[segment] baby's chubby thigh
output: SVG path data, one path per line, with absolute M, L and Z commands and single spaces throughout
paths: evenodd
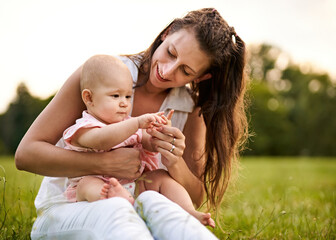
M 147 172 L 142 174 L 141 177 L 136 180 L 136 182 L 135 197 L 136 197 L 143 192 L 146 191 L 150 190 L 155 191 L 160 193 L 161 186 L 165 183 L 167 183 L 175 180 L 170 177 L 169 173 L 165 170 L 161 169 L 157 169 L 157 170 Z

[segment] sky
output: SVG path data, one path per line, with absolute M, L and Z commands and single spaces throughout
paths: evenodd
M 336 55 L 336 0 L 330 0 L 171 0 L 167 1 L 155 0 L 125 0 L 121 1 L 103 0 L 0 0 L 0 114 L 7 110 L 8 104 L 14 100 L 18 84 L 24 81 L 33 96 L 45 98 L 57 92 L 69 76 L 89 57 L 96 54 L 130 54 L 139 52 L 146 49 L 165 26 L 169 24 L 174 18 L 184 16 L 188 11 L 206 7 L 215 7 L 229 24 L 234 27 L 238 35 L 248 44 L 268 43 L 279 48 L 290 56 L 294 63 L 301 64 L 308 64 L 318 71 L 327 72 L 336 80 L 336 64 L 334 59 Z

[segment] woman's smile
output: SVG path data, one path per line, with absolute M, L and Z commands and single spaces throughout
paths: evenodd
M 163 77 L 162 74 L 159 69 L 159 66 L 157 66 L 156 71 L 156 76 L 159 81 L 163 82 L 167 82 L 168 80 Z

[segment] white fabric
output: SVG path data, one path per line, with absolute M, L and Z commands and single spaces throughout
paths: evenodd
M 136 212 L 130 203 L 125 199 L 116 197 L 108 199 L 97 201 L 91 203 L 83 202 L 60 204 L 56 204 L 46 210 L 39 212 L 31 233 L 32 240 L 37 239 L 73 240 L 80 239 L 94 240 L 113 239 L 127 239 L 131 240 L 138 239 L 153 239 L 146 225 Z
M 194 218 L 177 205 L 156 192 L 148 191 L 143 193 L 139 196 L 136 204 L 139 215 L 135 213 L 134 209 L 127 200 L 120 198 L 114 198 L 98 201 L 91 203 L 86 202 L 68 203 L 63 193 L 68 185 L 67 178 L 51 177 L 44 177 L 39 191 L 35 201 L 35 206 L 37 210 L 37 218 L 33 226 L 31 235 L 32 239 L 146 239 L 153 239 L 149 233 L 148 228 L 152 231 L 153 236 L 157 239 L 217 239 L 207 229 Z M 186 87 L 172 89 L 163 103 L 160 109 L 167 114 L 171 108 L 175 110 L 172 121 L 172 125 L 179 128 L 182 132 L 189 113 L 193 110 L 194 104 L 192 99 Z M 135 64 L 129 59 L 125 57 L 119 57 L 130 69 L 135 84 L 137 80 L 138 70 Z M 62 139 L 58 142 L 57 146 L 64 147 L 64 142 Z M 148 229 L 139 216 L 140 215 L 147 221 Z M 166 168 L 161 164 L 161 168 Z
M 39 191 L 35 199 L 35 205 L 38 214 L 41 211 L 43 211 L 49 207 L 55 204 L 59 204 L 68 202 L 64 194 L 63 194 L 69 184 L 68 178 L 64 177 L 44 177 L 41 184 Z M 56 144 L 56 146 L 64 148 L 65 144 L 63 138 Z
M 137 212 L 141 216 L 145 219 L 147 226 L 156 240 L 178 240 L 182 239 L 187 240 L 208 240 L 217 239 L 214 235 L 195 218 L 188 213 L 178 205 L 172 202 L 164 196 L 154 191 L 146 191 L 139 195 L 134 204 Z
M 77 239 L 92 240 L 115 239 L 120 240 L 133 240 L 138 239 L 145 240 L 149 239 L 164 240 L 207 240 L 218 239 L 195 218 L 190 215 L 179 206 L 172 202 L 162 195 L 153 191 L 145 191 L 136 199 L 135 208 L 125 199 L 117 197 L 90 203 L 84 202 L 61 204 L 55 205 L 40 213 L 33 227 L 31 235 L 32 240 L 36 239 L 75 240 Z M 142 216 L 146 223 L 142 219 L 138 216 Z

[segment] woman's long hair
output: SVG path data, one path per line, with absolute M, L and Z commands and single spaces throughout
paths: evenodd
M 161 36 L 169 31 L 169 35 L 182 29 L 188 29 L 194 32 L 201 49 L 211 57 L 211 65 L 207 72 L 211 74 L 211 79 L 205 80 L 198 83 L 192 82 L 191 88 L 196 106 L 201 108 L 199 115 L 202 115 L 206 126 L 206 134 L 205 151 L 203 155 L 205 162 L 202 178 L 209 203 L 212 208 L 219 205 L 227 188 L 232 172 L 233 166 L 239 156 L 239 152 L 240 148 L 247 139 L 248 127 L 245 111 L 245 104 L 244 97 L 247 80 L 244 73 L 245 59 L 245 44 L 242 40 L 236 33 L 233 27 L 230 27 L 215 9 L 211 8 L 206 8 L 189 12 L 185 17 L 174 19 L 158 36 L 149 48 L 145 51 L 137 55 L 130 56 L 131 59 L 139 63 L 139 70 L 146 82 L 149 78 L 149 69 L 152 57 L 155 51 L 162 42 Z M 144 82 L 140 83 L 141 86 Z

